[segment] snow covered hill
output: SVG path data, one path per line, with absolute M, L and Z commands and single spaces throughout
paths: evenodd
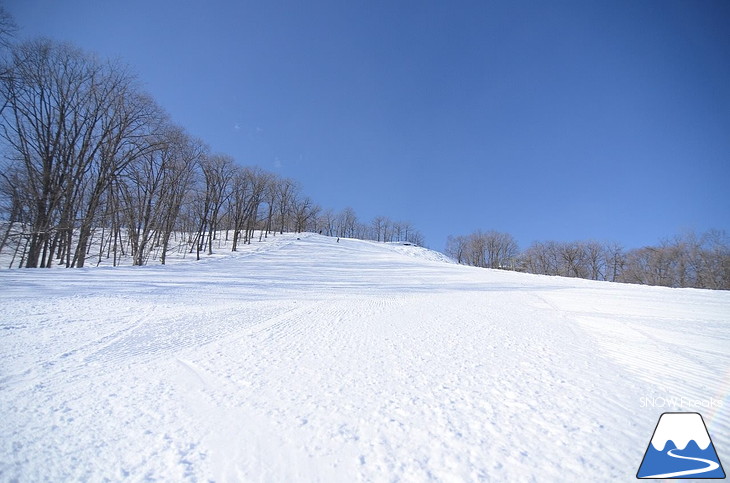
M 365 481 L 605 481 L 633 479 L 661 412 L 676 410 L 698 411 L 703 416 L 721 461 L 730 461 L 730 409 L 727 398 L 730 379 L 730 292 L 634 286 L 479 269 L 455 265 L 422 248 L 309 235 L 286 235 L 247 247 L 243 252 L 167 266 L 65 270 L 5 270 L 0 272 L 0 481 L 66 480 Z

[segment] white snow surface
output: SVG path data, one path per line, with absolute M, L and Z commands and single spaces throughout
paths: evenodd
M 211 258 L 166 266 L 0 271 L 0 481 L 145 480 L 188 481 L 633 481 L 661 412 L 685 409 L 702 413 L 721 461 L 730 461 L 730 413 L 727 400 L 730 362 L 730 292 L 614 284 L 473 268 L 445 262 L 443 256 L 422 248 L 302 234 L 280 236 Z M 644 403 L 649 399 L 663 403 L 674 398 L 706 406 L 678 408 Z

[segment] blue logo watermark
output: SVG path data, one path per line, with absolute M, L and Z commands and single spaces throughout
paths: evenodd
M 648 446 L 636 476 L 640 479 L 660 479 L 683 478 L 722 479 L 726 476 L 703 419 L 699 413 L 693 412 L 666 412 L 661 415 Z

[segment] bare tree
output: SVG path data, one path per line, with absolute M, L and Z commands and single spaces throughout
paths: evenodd
M 14 36 L 17 31 L 17 25 L 11 15 L 0 5 L 0 57 L 4 57 L 6 53 L 10 50 Z M 6 64 L 0 64 L 0 82 L 7 82 L 11 80 L 10 71 L 10 66 Z M 0 115 L 7 105 L 8 99 L 6 98 L 0 98 Z
M 327 236 L 335 236 L 336 230 L 336 215 L 332 209 L 328 209 L 321 212 L 320 217 L 319 225 L 323 234 Z
M 316 205 L 308 196 L 301 199 L 296 198 L 292 199 L 291 206 L 293 216 L 295 224 L 294 228 L 297 233 L 300 233 L 307 230 L 309 226 L 315 228 L 317 217 L 321 209 L 318 205 Z
M 422 234 L 415 229 L 413 225 L 409 222 L 405 221 L 400 223 L 402 232 L 401 240 L 405 241 L 421 246 L 425 244 L 425 240 Z
M 690 287 L 716 289 L 730 289 L 730 244 L 724 232 L 712 230 L 699 237 L 690 231 L 670 240 L 663 241 L 659 246 L 649 247 L 629 251 L 626 256 L 625 267 L 619 280 L 627 282 L 675 287 Z
M 730 238 L 724 231 L 718 230 L 708 230 L 700 239 L 696 265 L 697 277 L 697 286 L 704 288 L 715 289 L 730 290 Z
M 604 279 L 613 282 L 617 282 L 620 278 L 623 272 L 625 265 L 625 254 L 622 246 L 617 243 L 606 243 L 604 246 L 604 255 L 606 271 Z
M 134 79 L 119 65 L 103 63 L 75 48 L 45 40 L 39 40 L 14 46 L 9 64 L 3 70 L 7 72 L 0 83 L 0 91 L 8 106 L 2 113 L 0 136 L 8 148 L 12 162 L 23 170 L 28 197 L 35 200 L 30 211 L 29 247 L 25 267 L 49 267 L 55 251 L 67 266 L 83 266 L 92 222 L 101 197 L 110 182 L 146 145 L 137 142 L 139 134 L 151 126 L 149 114 L 159 112 L 149 98 L 139 95 L 134 88 Z M 72 236 L 77 228 L 79 236 L 73 262 L 71 258 Z
M 454 259 L 460 264 L 467 262 L 467 257 L 468 241 L 466 236 L 448 236 L 445 251 L 447 255 Z
M 386 232 L 389 221 L 386 217 L 382 216 L 378 216 L 373 219 L 371 224 L 373 233 L 373 238 L 378 242 L 382 241 L 385 242 L 387 233 Z
M 267 207 L 267 213 L 265 227 L 260 233 L 259 242 L 264 238 L 268 238 L 268 234 L 273 231 L 273 220 L 275 207 L 276 207 L 279 194 L 278 185 L 279 180 L 276 175 L 269 173 L 266 178 L 263 195 L 264 201 Z
M 185 194 L 191 187 L 194 166 L 201 153 L 182 130 L 171 126 L 154 141 L 156 148 L 135 159 L 119 177 L 121 181 L 116 187 L 125 206 L 124 213 L 134 265 L 145 265 L 155 239 L 162 247 L 161 262 L 164 264 L 168 243 Z
M 487 265 L 491 268 L 503 268 L 510 269 L 514 268 L 514 264 L 518 251 L 518 246 L 516 241 L 511 234 L 493 231 L 484 234 L 487 253 Z
M 156 103 L 148 96 L 135 92 L 124 77 L 114 80 L 115 84 L 110 85 L 108 101 L 100 100 L 106 106 L 101 116 L 99 133 L 100 137 L 98 151 L 91 163 L 86 175 L 89 183 L 89 191 L 80 216 L 79 237 L 72 266 L 83 267 L 94 222 L 103 193 L 110 188 L 111 182 L 119 176 L 129 164 L 151 152 L 157 151 L 164 142 L 161 134 L 166 121 L 166 116 Z
M 11 15 L 0 5 L 0 49 L 9 49 L 11 46 L 13 37 L 17 31 L 17 25 Z
M 416 230 L 412 230 L 409 234 L 406 241 L 414 245 L 421 246 L 426 246 L 426 240 L 424 236 L 420 231 Z
M 512 269 L 516 268 L 516 260 L 518 253 L 518 246 L 515 240 L 510 234 L 493 231 L 485 232 L 477 231 L 467 236 L 450 237 L 447 243 L 447 253 L 459 262 L 478 267 Z
M 234 227 L 234 233 L 232 251 L 236 251 L 242 231 L 244 235 L 244 243 L 250 243 L 257 218 L 259 208 L 262 203 L 266 188 L 270 178 L 257 169 L 251 168 L 243 168 L 237 172 L 232 182 L 231 211 Z
M 0 57 L 4 57 L 6 53 L 9 53 L 16 33 L 18 29 L 13 17 L 0 5 Z M 0 65 L 0 79 L 5 80 L 9 73 L 9 65 Z M 6 105 L 6 99 L 0 99 L 0 114 Z
M 287 222 L 291 212 L 291 205 L 297 194 L 297 187 L 295 182 L 290 179 L 280 179 L 276 186 L 277 192 L 277 214 L 279 217 L 279 230 L 280 234 L 283 234 L 287 226 Z
M 235 173 L 233 160 L 230 156 L 222 155 L 203 156 L 200 161 L 200 167 L 203 183 L 198 193 L 197 203 L 199 220 L 199 227 L 197 233 L 195 246 L 197 259 L 200 260 L 200 252 L 207 246 L 208 254 L 213 254 L 213 240 L 220 221 L 220 211 L 230 195 L 228 188 Z
M 337 216 L 337 237 L 355 237 L 358 222 L 356 213 L 351 207 L 347 207 Z
M 15 244 L 15 255 L 17 255 L 20 246 L 27 247 L 27 238 L 23 233 L 23 226 L 29 222 L 30 218 L 27 207 L 32 206 L 34 200 L 27 197 L 28 193 L 23 189 L 25 185 L 24 174 L 16 165 L 1 166 L 0 173 L 0 220 L 6 220 L 0 236 L 0 254 L 9 243 Z M 19 254 L 24 261 L 25 252 Z M 15 262 L 16 256 L 11 261 L 10 267 Z
M 199 140 L 190 137 L 181 129 L 173 129 L 167 133 L 168 141 L 164 148 L 163 156 L 169 158 L 167 184 L 167 206 L 161 224 L 161 263 L 165 265 L 170 239 L 177 225 L 184 203 L 193 189 L 195 178 L 195 170 L 207 153 L 207 146 Z

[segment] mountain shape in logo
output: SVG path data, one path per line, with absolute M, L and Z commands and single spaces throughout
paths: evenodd
M 636 476 L 640 479 L 664 479 L 679 478 L 722 479 L 726 476 L 703 419 L 699 413 L 689 412 L 668 412 L 661 415 Z

